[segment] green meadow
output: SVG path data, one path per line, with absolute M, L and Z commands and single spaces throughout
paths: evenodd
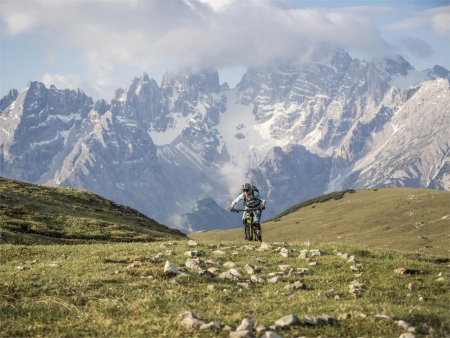
M 414 189 L 386 189 L 342 192 L 318 198 L 296 206 L 263 224 L 263 240 L 272 246 L 266 250 L 260 250 L 260 243 L 244 242 L 238 214 L 236 229 L 196 233 L 188 237 L 148 218 L 131 208 L 117 204 L 85 191 L 70 189 L 42 187 L 1 178 L 0 185 L 1 240 L 0 245 L 0 332 L 3 337 L 228 337 L 231 331 L 221 330 L 227 326 L 237 328 L 244 319 L 250 319 L 283 337 L 398 337 L 409 330 L 417 337 L 445 337 L 450 333 L 449 296 L 449 192 Z M 200 329 L 184 327 L 177 315 L 186 311 L 193 312 L 206 323 L 215 322 L 219 328 Z M 278 319 L 292 313 L 302 321 L 301 325 L 286 327 L 272 327 Z M 220 274 L 229 270 L 224 264 L 232 262 L 243 274 L 236 280 L 222 278 Z M 167 260 L 187 275 L 173 275 L 163 272 Z M 264 282 L 253 282 L 245 268 L 247 264 L 257 267 L 257 274 Z M 337 319 L 324 323 L 307 323 L 307 319 L 323 315 Z M 186 259 L 196 259 L 201 271 L 186 268 Z M 296 290 L 285 287 L 299 281 L 304 287 Z M 298 258 L 302 250 L 308 250 L 308 259 Z M 408 268 L 410 273 L 400 275 L 398 268 Z M 279 275 L 278 283 L 269 283 L 273 275 Z M 354 261 L 344 260 L 342 253 L 354 257 Z M 253 336 L 262 337 L 264 332 L 252 331 Z M 217 267 L 217 272 L 206 271 L 212 266 Z M 320 255 L 314 256 L 311 250 L 320 250 Z M 283 266 L 291 267 L 290 273 L 283 271 Z

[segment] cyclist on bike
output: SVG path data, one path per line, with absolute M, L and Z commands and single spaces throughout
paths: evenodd
M 260 223 L 261 212 L 265 209 L 266 203 L 265 198 L 260 195 L 258 190 L 253 186 L 246 182 L 242 187 L 242 193 L 231 203 L 230 211 L 235 211 L 235 206 L 240 200 L 244 201 L 245 210 L 258 208 L 258 210 L 252 211 L 253 215 L 253 223 L 252 225 L 258 237 L 258 241 L 262 242 L 262 231 L 259 221 Z M 244 210 L 242 221 L 243 219 L 245 235 L 244 240 L 249 240 L 247 233 L 245 230 L 246 218 L 246 213 Z

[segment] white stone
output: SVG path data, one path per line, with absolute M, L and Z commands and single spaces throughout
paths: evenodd
M 229 335 L 230 338 L 254 338 L 254 335 L 253 335 L 251 330 L 247 330 L 243 331 L 231 331 Z
M 248 274 L 252 275 L 255 274 L 256 270 L 256 268 L 254 266 L 247 264 L 244 267 L 244 268 Z
M 219 263 L 217 261 L 213 260 L 207 260 L 203 263 L 210 265 L 218 265 Z
M 251 331 L 253 328 L 255 321 L 256 320 L 250 319 L 243 319 L 241 323 L 236 329 L 236 331 Z
M 201 330 L 212 329 L 216 329 L 220 330 L 221 328 L 219 324 L 215 322 L 212 321 L 206 324 L 201 325 L 199 328 Z
M 272 331 L 267 331 L 260 337 L 263 338 L 282 338 L 281 336 L 276 333 Z
M 278 266 L 281 271 L 286 271 L 291 269 L 291 266 L 289 265 L 280 265 Z
M 300 250 L 300 255 L 297 257 L 300 259 L 304 259 L 308 258 L 308 250 L 302 250 L 301 252 Z
M 300 319 L 296 316 L 292 314 L 291 314 L 278 319 L 275 323 L 275 325 L 278 325 L 282 327 L 283 328 L 291 326 L 300 325 L 301 325 L 301 323 Z
M 166 261 L 164 268 L 164 273 L 169 274 L 180 274 L 181 272 L 174 266 L 173 265 L 170 261 Z
M 308 251 L 311 253 L 311 256 L 320 256 L 321 254 L 320 250 L 318 249 L 312 249 Z
M 252 275 L 251 277 L 251 281 L 255 283 L 265 283 L 264 279 L 260 277 L 257 275 Z
M 262 242 L 260 247 L 262 250 L 266 250 L 268 251 L 273 249 L 273 246 L 271 244 L 264 242 Z
M 415 338 L 415 335 L 413 333 L 407 332 L 409 333 L 403 333 L 398 337 L 401 338 Z

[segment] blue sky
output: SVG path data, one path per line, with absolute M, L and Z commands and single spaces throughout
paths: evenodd
M 6 0 L 0 0 L 1 35 L 0 48 L 0 94 L 2 98 L 12 87 L 22 91 L 28 81 L 41 81 L 48 87 L 53 83 L 58 89 L 80 88 L 95 99 L 103 98 L 109 102 L 116 88 L 126 88 L 134 77 L 146 72 L 159 83 L 165 71 L 219 69 L 221 83 L 227 81 L 231 87 L 235 87 L 248 66 L 269 67 L 280 62 L 307 61 L 316 50 L 324 47 L 343 48 L 353 57 L 368 60 L 385 55 L 401 54 L 418 70 L 430 68 L 437 64 L 450 70 L 450 1 L 411 1 L 407 0 L 373 1 L 364 0 L 358 1 L 244 0 Z

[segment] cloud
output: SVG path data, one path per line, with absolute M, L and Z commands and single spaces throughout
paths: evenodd
M 403 36 L 401 39 L 401 45 L 409 52 L 413 55 L 418 58 L 425 58 L 433 55 L 434 53 L 432 46 L 425 41 L 418 38 L 414 38 L 407 36 Z
M 80 76 L 74 74 L 70 74 L 66 76 L 58 74 L 51 74 L 47 73 L 42 76 L 41 82 L 45 84 L 47 88 L 53 85 L 59 89 L 73 89 L 82 88 L 86 86 L 86 85 Z
M 315 50 L 322 48 L 340 48 L 377 56 L 386 52 L 390 47 L 383 39 L 373 21 L 373 17 L 382 17 L 392 12 L 387 8 L 376 9 L 369 7 L 324 10 L 295 8 L 287 1 L 253 0 L 219 0 L 152 1 L 136 0 L 88 1 L 5 0 L 2 4 L 1 20 L 7 35 L 16 36 L 26 33 L 42 36 L 47 48 L 78 52 L 88 69 L 88 79 L 97 92 L 113 92 L 106 86 L 116 81 L 114 77 L 119 67 L 129 67 L 137 72 L 147 71 L 170 64 L 171 70 L 184 69 L 200 70 L 255 66 L 264 67 L 283 62 L 291 62 L 313 55 Z M 433 14 L 435 29 L 445 30 L 445 20 L 437 13 Z
M 450 6 L 444 6 L 440 7 L 434 8 L 421 12 L 417 12 L 410 18 L 398 21 L 392 24 L 387 25 L 383 28 L 394 30 L 409 30 L 421 28 L 427 28 L 432 30 L 443 36 L 448 35 L 450 31 Z

